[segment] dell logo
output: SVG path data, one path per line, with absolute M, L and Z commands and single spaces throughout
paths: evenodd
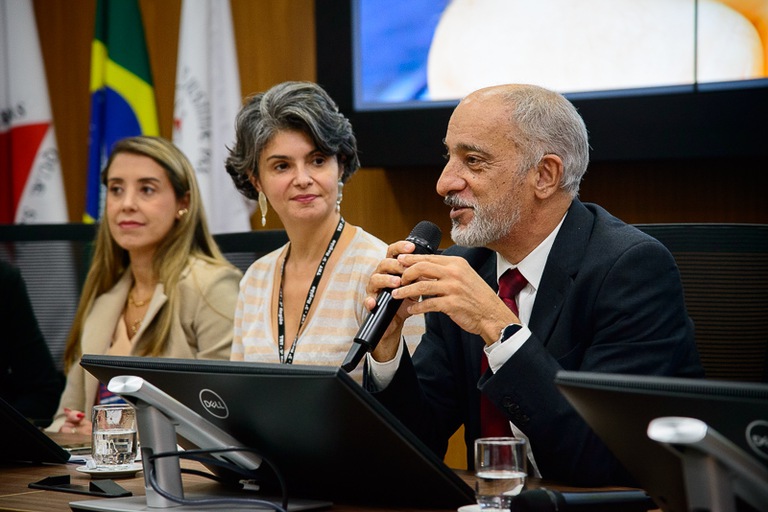
M 221 398 L 221 397 L 214 392 L 208 389 L 202 389 L 199 394 L 199 399 L 201 404 L 208 413 L 217 418 L 224 419 L 228 417 L 229 412 L 225 402 Z
M 226 407 L 222 402 L 214 400 L 203 400 L 203 404 L 206 409 L 219 409 L 223 411 L 226 411 Z
M 746 436 L 748 444 L 753 451 L 759 456 L 765 459 L 768 459 L 768 421 L 762 420 L 756 420 L 749 424 L 746 429 Z

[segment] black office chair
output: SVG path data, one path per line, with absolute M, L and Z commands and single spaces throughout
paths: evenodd
M 243 272 L 258 258 L 284 245 L 288 240 L 285 230 L 256 230 L 256 231 L 233 233 L 215 234 L 214 238 L 225 257 Z
M 62 370 L 62 358 L 67 336 L 74 318 L 82 286 L 90 264 L 92 245 L 97 225 L 88 224 L 25 225 L 0 225 L 0 259 L 5 260 L 18 267 L 24 279 L 36 318 L 58 369 Z
M 688 312 L 694 321 L 697 345 L 707 378 L 740 381 L 768 382 L 768 225 L 752 224 L 695 224 L 640 224 L 635 226 L 661 241 L 673 254 L 680 270 Z

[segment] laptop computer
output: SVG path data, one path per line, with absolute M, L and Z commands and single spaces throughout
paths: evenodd
M 638 376 L 584 372 L 561 371 L 556 375 L 555 384 L 590 426 L 660 507 L 667 512 L 689 512 L 681 459 L 665 447 L 648 437 L 647 431 L 650 421 L 660 417 L 688 417 L 700 420 L 729 440 L 761 465 L 768 467 L 768 384 L 650 376 Z M 747 504 L 737 500 L 738 510 L 751 510 Z
M 473 489 L 344 371 L 334 367 L 206 361 L 159 358 L 84 355 L 81 365 L 105 384 L 116 376 L 128 375 L 140 377 L 160 389 L 232 436 L 245 446 L 254 449 L 282 473 L 291 497 L 370 505 L 416 506 L 432 508 L 455 508 L 475 501 Z
M 28 420 L 7 402 L 0 397 L 0 462 L 49 463 L 56 463 L 60 464 L 67 463 L 70 457 L 70 453 L 55 442 Z

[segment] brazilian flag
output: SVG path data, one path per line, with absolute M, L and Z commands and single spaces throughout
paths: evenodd
M 102 208 L 102 187 L 100 181 L 100 173 L 115 142 L 125 137 L 139 135 L 159 135 L 156 104 L 142 20 L 137 0 L 97 0 L 95 31 L 92 47 L 90 88 L 91 96 L 91 112 L 89 138 L 89 155 L 86 199 L 85 222 L 95 222 L 100 216 Z

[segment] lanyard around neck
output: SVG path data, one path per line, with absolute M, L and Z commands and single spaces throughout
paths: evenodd
M 280 282 L 277 317 L 278 325 L 278 339 L 279 359 L 280 363 L 291 364 L 293 361 L 295 350 L 298 343 L 299 334 L 313 302 L 321 278 L 324 272 L 326 265 L 336 246 L 345 225 L 344 219 L 340 218 L 339 222 L 324 254 L 319 264 L 306 298 L 302 314 L 295 338 L 288 354 L 286 358 L 284 350 L 285 344 L 284 306 L 283 301 L 283 285 L 285 262 L 288 258 L 290 254 L 290 245 L 287 254 L 281 265 Z

